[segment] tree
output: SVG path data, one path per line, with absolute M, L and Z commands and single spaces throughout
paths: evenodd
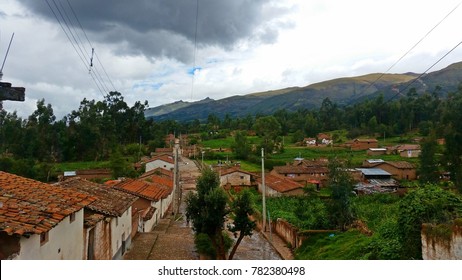
M 252 220 L 248 217 L 254 213 L 254 208 L 253 208 L 251 195 L 249 191 L 242 191 L 233 202 L 231 207 L 234 214 L 233 224 L 227 227 L 232 232 L 233 232 L 235 237 L 237 237 L 237 233 L 240 232 L 238 238 L 232 249 L 228 259 L 230 260 L 233 259 L 235 253 L 238 247 L 242 240 L 246 236 L 251 236 L 253 231 L 256 226 L 256 222 Z
M 233 143 L 231 148 L 232 148 L 233 153 L 237 159 L 241 159 L 243 160 L 247 159 L 251 150 L 251 148 L 248 142 L 246 137 L 245 132 L 238 131 L 235 136 L 234 143 Z
M 351 200 L 351 196 L 353 189 L 353 180 L 351 176 L 346 169 L 345 165 L 336 158 L 334 158 L 329 160 L 329 176 L 328 185 L 332 191 L 330 209 L 330 213 L 334 224 L 343 230 L 346 230 L 347 226 L 351 224 L 354 219 L 354 215 L 352 209 Z
M 423 223 L 431 223 L 435 224 L 448 223 L 462 216 L 462 199 L 458 196 L 450 192 L 444 190 L 434 185 L 426 185 L 409 192 L 399 203 L 398 227 L 402 246 L 401 259 L 422 259 L 421 228 Z
M 436 155 L 437 145 L 434 134 L 424 140 L 421 146 L 422 148 L 421 153 L 419 157 L 420 162 L 419 175 L 419 181 L 422 183 L 437 183 L 439 180 L 439 173 L 437 161 L 435 155 Z
M 192 221 L 193 228 L 196 236 L 196 247 L 199 241 L 204 241 L 204 234 L 207 236 L 215 255 L 210 255 L 210 252 L 202 251 L 199 253 L 208 253 L 210 257 L 214 257 L 217 259 L 226 259 L 226 246 L 225 238 L 223 234 L 225 218 L 229 211 L 227 207 L 227 196 L 219 186 L 219 181 L 218 174 L 212 170 L 208 169 L 204 169 L 196 184 L 197 193 L 189 193 L 186 199 L 186 216 L 188 221 Z
M 261 147 L 265 149 L 266 153 L 271 154 L 276 147 L 283 146 L 278 144 L 278 138 L 281 133 L 281 126 L 275 117 L 271 116 L 264 116 L 266 117 L 261 117 L 257 119 L 254 125 L 255 130 L 258 135 L 262 136 L 263 140 L 262 141 Z

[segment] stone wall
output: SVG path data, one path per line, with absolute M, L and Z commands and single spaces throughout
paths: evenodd
M 443 225 L 423 224 L 421 233 L 422 247 L 422 258 L 425 260 L 462 260 L 462 225 L 456 224 Z

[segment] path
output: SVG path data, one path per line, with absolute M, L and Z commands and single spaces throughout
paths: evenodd
M 125 254 L 124 259 L 129 260 L 198 260 L 199 256 L 196 251 L 194 244 L 194 232 L 184 217 L 185 211 L 185 206 L 184 199 L 181 199 L 180 211 L 176 217 L 170 215 L 161 220 L 152 232 L 144 233 L 138 233 L 132 241 L 132 245 L 129 251 Z M 251 237 L 245 237 L 238 248 L 234 258 L 236 260 L 270 260 L 293 259 L 291 251 L 286 247 L 284 242 L 279 237 L 275 236 L 269 237 L 269 233 L 262 233 L 255 231 Z M 196 190 L 195 184 L 196 178 L 200 176 L 200 171 L 191 159 L 186 158 L 182 158 L 179 162 L 180 172 L 180 183 L 182 187 L 182 198 L 186 196 L 188 192 Z M 272 239 L 273 245 L 267 242 Z

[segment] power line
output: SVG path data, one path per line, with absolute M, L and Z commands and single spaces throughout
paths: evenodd
M 57 14 L 50 4 L 48 0 L 45 0 L 48 6 L 55 17 L 57 21 L 61 27 L 72 46 L 82 62 L 85 68 L 88 70 L 87 65 L 87 64 L 84 58 L 82 58 L 81 54 L 77 49 L 77 48 L 74 43 L 70 37 L 70 36 L 64 27 L 62 23 Z M 94 82 L 101 94 L 105 97 L 104 92 L 103 92 L 98 84 L 97 80 L 92 74 L 91 76 Z M 56 7 L 57 7 L 56 3 L 53 1 L 54 2 Z M 60 13 L 61 15 L 62 17 L 62 13 Z
M 95 49 L 94 48 L 87 35 L 79 19 L 78 18 L 76 13 L 71 4 L 69 0 L 66 0 L 70 9 L 80 28 L 80 29 L 84 35 L 91 49 Z M 104 66 L 100 60 L 98 55 L 95 50 L 95 56 L 102 69 L 105 74 L 107 79 L 111 85 L 115 92 L 116 91 L 117 91 L 115 87 Z
M 432 28 L 416 43 L 405 53 L 394 63 L 384 72 L 380 74 L 378 78 L 367 86 L 364 90 L 361 91 L 359 95 L 365 93 L 368 89 L 374 85 L 387 73 L 395 66 L 406 56 L 416 47 L 425 39 L 427 38 L 430 33 L 431 33 L 459 7 L 462 3 L 462 2 L 459 2 L 451 11 Z
M 450 50 L 434 63 L 426 70 L 415 79 L 408 83 L 404 88 L 404 89 L 398 91 L 398 93 L 393 96 L 385 102 L 383 103 L 385 104 L 389 102 L 397 96 L 403 91 L 404 91 L 415 82 L 417 81 L 423 76 L 437 64 L 453 51 L 462 44 L 462 41 L 461 41 L 457 44 Z
M 198 24 L 199 6 L 199 0 L 197 0 L 196 3 L 196 15 L 195 30 L 194 43 L 193 60 L 192 75 L 191 94 L 191 101 L 193 100 L 194 82 L 195 76 L 196 60 L 197 42 L 197 36 Z

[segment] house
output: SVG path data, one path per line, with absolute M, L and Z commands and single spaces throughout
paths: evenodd
M 317 136 L 317 140 L 318 139 L 317 143 L 321 145 L 333 145 L 333 141 L 331 136 L 327 134 L 323 133 L 319 133 Z
M 84 208 L 96 200 L 93 196 L 70 189 L 43 183 L 30 179 L 0 171 L 0 259 L 26 260 L 82 260 L 85 241 L 82 232 L 84 225 Z
M 272 175 L 287 178 L 291 180 L 299 183 L 303 185 L 316 181 L 321 185 L 325 184 L 328 178 L 329 169 L 325 166 L 315 165 L 308 166 L 304 164 L 294 165 L 277 166 L 273 167 L 273 170 L 269 173 Z
M 404 161 L 394 161 L 372 160 L 365 160 L 363 163 L 363 167 L 368 168 L 374 167 L 375 168 L 379 168 L 388 172 L 391 174 L 392 178 L 399 180 L 416 180 L 417 178 L 416 170 L 415 166 L 411 163 Z
M 406 145 L 406 146 L 399 149 L 399 153 L 401 157 L 411 158 L 415 158 L 420 156 L 421 152 L 420 145 Z
M 241 170 L 238 168 L 230 168 L 221 172 L 220 173 L 220 184 L 223 188 L 225 186 L 237 188 L 245 187 L 249 187 L 252 185 L 252 181 L 254 176 L 254 174 Z
M 317 143 L 316 138 L 304 138 L 303 141 L 303 145 L 306 146 L 316 146 Z
M 367 155 L 371 156 L 375 156 L 384 155 L 387 153 L 387 148 L 369 148 L 367 151 Z
M 381 193 L 396 192 L 399 185 L 398 182 L 391 178 L 391 174 L 383 169 L 377 168 L 356 168 L 357 171 L 361 172 L 361 181 L 355 185 L 354 189 L 356 193 L 361 194 Z
M 275 196 L 285 196 L 302 195 L 304 194 L 303 185 L 294 181 L 284 178 L 277 176 L 266 174 L 265 176 L 266 196 L 270 197 Z M 262 178 L 257 178 L 258 187 L 258 191 L 262 194 L 263 188 Z
M 366 150 L 370 148 L 377 148 L 378 146 L 378 140 L 374 139 L 356 139 L 348 141 L 344 144 L 352 150 Z
M 162 154 L 149 159 L 145 164 L 145 172 L 148 172 L 154 169 L 158 168 L 162 168 L 168 170 L 173 170 L 174 166 L 174 159 L 173 155 L 167 154 Z
M 154 176 L 158 176 L 170 179 L 172 182 L 173 180 L 173 171 L 164 169 L 159 167 L 157 168 L 144 173 L 137 178 L 141 179 L 145 179 L 149 180 L 150 177 Z
M 96 197 L 96 200 L 85 207 L 84 214 L 84 259 L 106 260 L 117 259 L 121 259 L 131 244 L 132 230 L 132 205 L 137 199 L 137 197 L 84 179 L 77 177 L 60 182 L 56 185 Z
M 144 179 L 127 179 L 116 181 L 111 183 L 111 187 L 124 192 L 137 196 L 139 198 L 132 204 L 132 219 L 138 219 L 138 225 L 137 232 L 150 232 L 163 216 L 164 217 L 172 202 L 173 198 L 173 180 L 164 180 L 157 176 L 152 176 Z M 170 185 L 165 185 L 167 181 L 171 181 Z

